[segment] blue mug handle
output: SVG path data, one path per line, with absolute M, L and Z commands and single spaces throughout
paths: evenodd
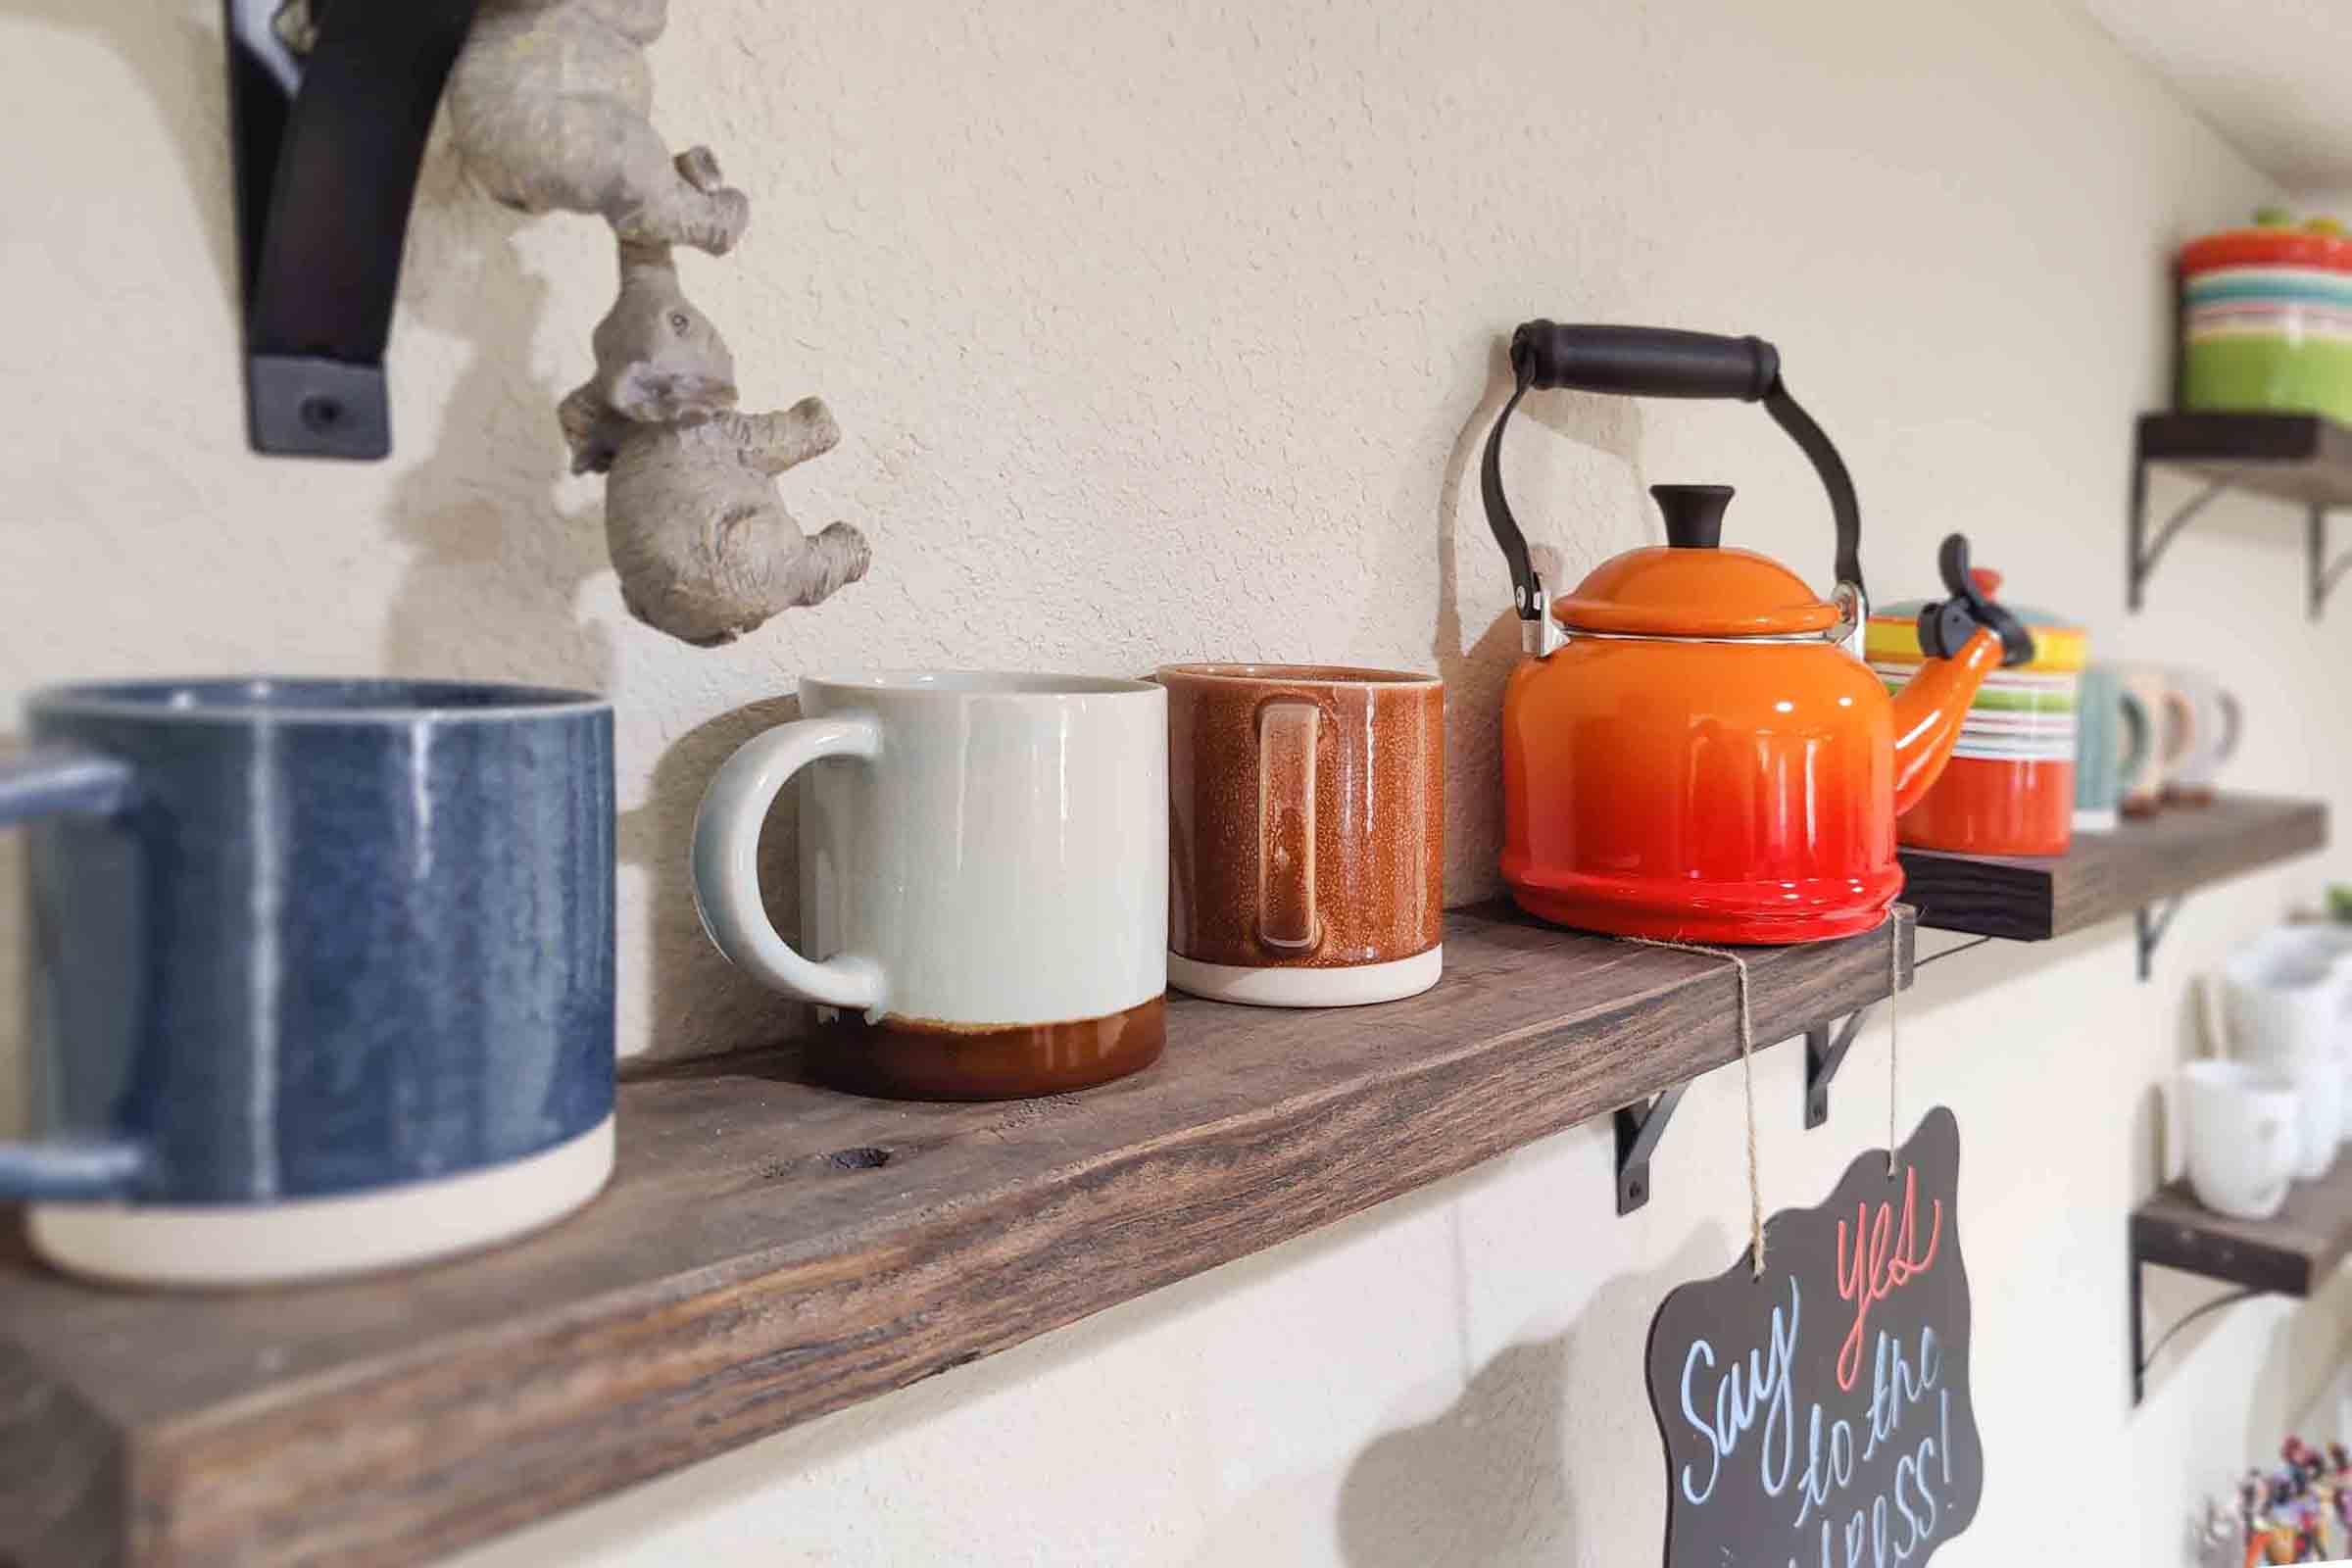
M 67 814 L 115 817 L 130 806 L 134 790 L 134 771 L 126 762 L 81 748 L 38 745 L 0 760 L 0 828 L 44 816 Z M 135 1187 L 149 1165 L 145 1149 L 130 1140 L 109 1138 L 32 1145 L 0 1143 L 0 1199 L 86 1199 L 123 1197 Z

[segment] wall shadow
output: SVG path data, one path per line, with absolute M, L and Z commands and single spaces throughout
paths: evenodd
M 644 805 L 619 814 L 617 858 L 650 876 L 646 910 L 646 949 L 640 973 L 649 1014 L 663 1034 L 685 1043 L 727 1041 L 732 1049 L 752 1049 L 808 1032 L 814 1008 L 781 996 L 737 970 L 704 936 L 693 896 L 689 855 L 701 795 L 715 771 L 739 746 L 767 729 L 801 716 L 800 699 L 789 696 L 757 702 L 711 718 L 671 742 L 656 763 Z M 798 943 L 800 932 L 797 863 L 797 788 L 785 788 L 764 824 L 760 846 L 760 883 L 768 914 L 785 941 Z M 649 1073 L 676 1061 L 646 1059 L 640 1069 Z
M 1673 1287 L 1720 1271 L 1730 1245 L 1719 1225 L 1696 1227 L 1668 1259 L 1651 1269 L 1620 1275 L 1599 1288 L 1573 1324 L 1556 1335 L 1510 1345 L 1473 1372 L 1458 1397 L 1435 1418 L 1377 1438 L 1353 1461 L 1340 1490 L 1339 1530 L 1343 1555 L 1351 1568 L 1417 1568 L 1453 1563 L 1510 1568 L 1578 1560 L 1579 1508 L 1569 1476 L 1604 1474 L 1612 1456 L 1622 1474 L 1624 1429 L 1613 1422 L 1570 1420 L 1573 1391 L 1583 1388 L 1609 1410 L 1647 1408 L 1644 1358 L 1628 1348 L 1645 1346 L 1658 1303 Z M 1635 1498 L 1585 1498 L 1586 1505 L 1621 1513 Z M 1664 1464 L 1660 1448 L 1658 1503 L 1662 1508 Z
M 411 239 L 411 273 L 425 284 L 404 290 L 400 310 L 416 323 L 464 341 L 471 352 L 439 407 L 439 426 L 428 434 L 395 428 L 397 445 L 431 456 L 406 472 L 394 489 L 386 513 L 391 531 L 413 551 L 388 608 L 383 662 L 391 673 L 530 680 L 603 691 L 616 664 L 612 634 L 574 610 L 579 586 L 608 567 L 599 504 L 565 513 L 554 498 L 569 465 L 556 411 L 565 389 L 533 376 L 530 367 L 551 285 L 523 269 L 512 242 L 533 220 L 490 202 L 466 180 L 454 151 L 441 142 L 426 159 Z M 580 345 L 575 362 L 585 374 L 592 320 L 581 320 L 566 338 Z
M 1470 802 L 1494 802 L 1501 791 L 1499 723 L 1504 688 L 1522 656 L 1520 624 L 1506 585 L 1494 607 L 1474 606 L 1466 621 L 1462 603 L 1460 516 L 1467 487 L 1477 521 L 1469 548 L 1498 553 L 1485 526 L 1483 507 L 1476 502 L 1484 446 L 1515 384 L 1505 335 L 1488 344 L 1486 385 L 1478 404 L 1458 432 L 1444 467 L 1438 502 L 1436 552 L 1439 591 L 1432 646 L 1436 667 L 1446 683 L 1447 820 L 1447 881 L 1450 902 L 1489 892 L 1500 845 L 1501 811 L 1471 808 Z M 1547 393 L 1521 404 L 1513 429 L 1534 426 L 1620 459 L 1633 472 L 1639 492 L 1642 415 L 1636 399 L 1568 393 Z M 1523 458 L 1515 487 L 1510 455 L 1505 453 L 1505 484 L 1537 569 L 1554 594 L 1573 587 L 1559 550 L 1542 540 L 1535 487 Z

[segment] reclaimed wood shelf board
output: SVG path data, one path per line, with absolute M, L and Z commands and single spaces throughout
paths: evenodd
M 2318 415 L 2163 412 L 2141 415 L 2137 430 L 2141 461 L 2186 470 L 2210 481 L 2278 498 L 2326 507 L 2352 506 L 2352 429 Z
M 2166 1186 L 2135 1209 L 2130 1225 L 2133 1262 L 2161 1265 L 2280 1296 L 2306 1298 L 2352 1251 L 2352 1159 L 2339 1158 L 2329 1173 L 2313 1182 L 2295 1182 L 2280 1212 L 2268 1221 L 2230 1219 L 2200 1205 L 2183 1181 Z
M 1491 905 L 1447 916 L 1446 978 L 1424 996 L 1373 1008 L 1288 1012 L 1170 999 L 1168 1054 L 1145 1074 L 1081 1095 L 981 1105 L 887 1103 L 808 1087 L 794 1048 L 671 1068 L 621 1086 L 619 1166 L 612 1189 L 570 1222 L 483 1256 L 354 1283 L 242 1295 L 145 1295 L 85 1288 L 42 1269 L 0 1218 L 0 1563 L 411 1563 L 951 1368 L 1341 1218 L 1736 1060 L 1736 976 L 1724 959 L 1562 933 Z M 1777 1042 L 1887 997 L 1894 969 L 1908 985 L 1913 932 L 1907 915 L 1887 929 L 1830 944 L 1748 951 L 1755 1041 Z M 1671 1130 L 1658 1152 L 1664 1180 L 1714 1181 L 1720 1160 L 1694 1148 L 1683 1176 Z M 1613 1190 L 1595 1181 L 1588 1223 L 1613 1224 Z
M 2046 941 L 2326 845 L 2328 834 L 2328 808 L 2319 801 L 2228 794 L 2203 807 L 2173 806 L 2148 818 L 2128 820 L 2114 832 L 2077 835 L 2067 855 L 2047 858 L 1964 856 L 1907 849 L 1899 852 L 1907 882 L 1901 898 L 1916 908 L 1922 927 L 2024 941 Z

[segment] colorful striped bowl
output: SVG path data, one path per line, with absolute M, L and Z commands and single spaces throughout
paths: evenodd
M 2201 411 L 2316 413 L 2352 422 L 2352 242 L 2325 222 L 2297 229 L 2278 220 L 2264 226 L 2210 235 L 2191 243 L 2180 252 L 2182 408 Z

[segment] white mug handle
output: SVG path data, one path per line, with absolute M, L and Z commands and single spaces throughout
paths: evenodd
M 771 987 L 803 1001 L 848 1009 L 868 1010 L 881 1004 L 884 989 L 880 965 L 869 957 L 843 955 L 822 962 L 808 960 L 783 940 L 766 913 L 759 883 L 758 851 L 760 830 L 777 796 L 798 771 L 823 757 L 853 757 L 872 760 L 881 753 L 880 725 L 869 714 L 854 714 L 788 721 L 743 744 L 712 777 L 698 809 L 691 856 L 691 877 L 696 902 L 707 935 L 731 962 Z

